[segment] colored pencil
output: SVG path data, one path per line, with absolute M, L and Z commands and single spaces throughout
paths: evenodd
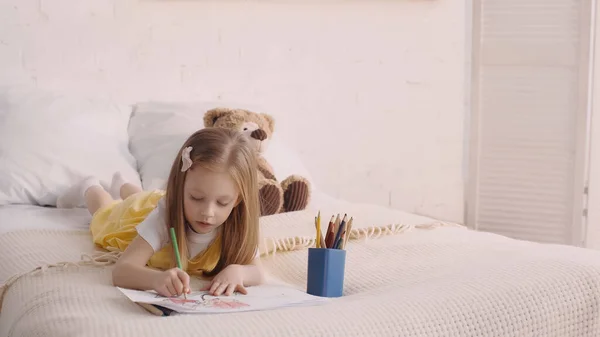
M 333 223 L 334 216 L 332 215 L 331 219 L 328 226 L 325 239 L 325 248 L 330 248 L 333 235 L 334 235 L 334 221 Z
M 137 304 L 149 312 L 157 316 L 165 316 L 165 313 L 157 307 L 151 304 L 142 303 L 136 302 Z
M 316 231 L 315 247 L 318 248 L 320 248 L 320 239 L 318 231 L 318 223 L 317 218 L 315 215 L 314 222 L 314 223 Z
M 344 239 L 342 246 L 342 249 L 345 249 L 348 240 L 352 229 L 353 218 L 351 217 L 349 220 L 345 230 Z
M 320 248 L 326 248 L 325 245 L 325 240 L 323 236 L 321 231 L 319 231 L 320 241 Z
M 316 244 L 316 248 L 325 248 L 325 240 L 324 240 L 320 226 L 320 222 L 316 216 L 315 219 L 315 225 L 317 233 Z
M 175 254 L 178 267 L 178 268 L 183 270 L 182 266 L 181 259 L 178 247 L 177 238 L 176 239 L 175 231 L 173 227 L 170 227 L 170 233 L 174 251 Z M 184 293 L 184 298 L 187 299 L 185 292 Z
M 332 248 L 338 248 L 339 242 L 341 238 L 342 233 L 344 229 L 346 216 L 345 214 L 344 217 L 337 230 Z
M 339 227 L 340 221 L 340 216 L 338 213 L 334 222 L 334 233 L 336 233 Z
M 345 229 L 347 214 L 344 214 L 344 216 L 338 224 L 337 230 L 338 232 L 336 236 L 336 237 L 340 238 L 335 242 L 334 247 L 335 248 L 337 248 L 339 243 L 339 240 L 341 240 L 341 235 Z
M 330 238 L 328 242 L 328 248 L 335 248 L 333 247 L 338 227 L 339 229 L 339 224 L 340 218 L 338 213 L 333 222 L 332 228 L 332 232 Z
M 341 219 L 341 224 L 346 224 L 347 214 L 344 214 L 344 216 L 342 220 Z
M 320 221 L 321 217 L 320 212 L 319 210 L 317 217 L 317 237 L 316 236 L 317 244 L 317 248 L 321 248 L 321 239 L 320 241 L 321 234 Z
M 345 239 L 346 233 L 347 233 L 346 226 L 344 226 L 342 233 L 341 231 L 340 239 L 339 239 L 335 248 L 338 249 L 342 249 L 343 243 Z

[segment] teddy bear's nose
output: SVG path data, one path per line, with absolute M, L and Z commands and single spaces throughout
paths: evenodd
M 251 137 L 260 141 L 262 141 L 266 139 L 267 138 L 267 134 L 264 130 L 260 129 L 256 129 L 258 130 L 254 130 L 251 134 Z

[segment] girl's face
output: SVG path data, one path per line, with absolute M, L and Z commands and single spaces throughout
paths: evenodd
M 205 234 L 209 233 L 222 224 L 229 216 L 233 208 L 237 205 L 239 193 L 233 181 L 228 173 L 224 171 L 216 172 L 197 166 L 190 169 L 187 173 L 184 184 L 184 214 L 186 219 L 194 231 Z

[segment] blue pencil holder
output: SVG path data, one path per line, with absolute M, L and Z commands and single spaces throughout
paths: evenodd
M 343 294 L 345 269 L 346 255 L 346 250 L 340 249 L 318 248 L 308 248 L 307 293 L 313 295 L 323 297 L 341 297 Z

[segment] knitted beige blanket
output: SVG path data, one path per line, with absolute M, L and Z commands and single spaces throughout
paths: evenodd
M 570 247 L 535 244 L 468 230 L 463 227 L 433 222 L 403 224 L 387 220 L 395 215 L 377 213 L 357 208 L 352 210 L 355 220 L 353 233 L 347 247 L 345 296 L 324 305 L 218 315 L 182 315 L 170 317 L 153 316 L 123 296 L 111 283 L 111 263 L 116 253 L 94 261 L 90 235 L 84 232 L 46 231 L 14 232 L 0 236 L 0 255 L 3 259 L 0 277 L 6 280 L 0 317 L 0 336 L 275 336 L 561 336 L 600 336 L 600 256 L 598 252 Z M 261 249 L 265 266 L 275 280 L 282 281 L 300 289 L 305 289 L 307 249 L 314 237 L 313 212 L 298 212 L 264 218 Z M 89 254 L 81 263 L 81 253 Z M 26 273 L 38 267 L 36 272 Z

